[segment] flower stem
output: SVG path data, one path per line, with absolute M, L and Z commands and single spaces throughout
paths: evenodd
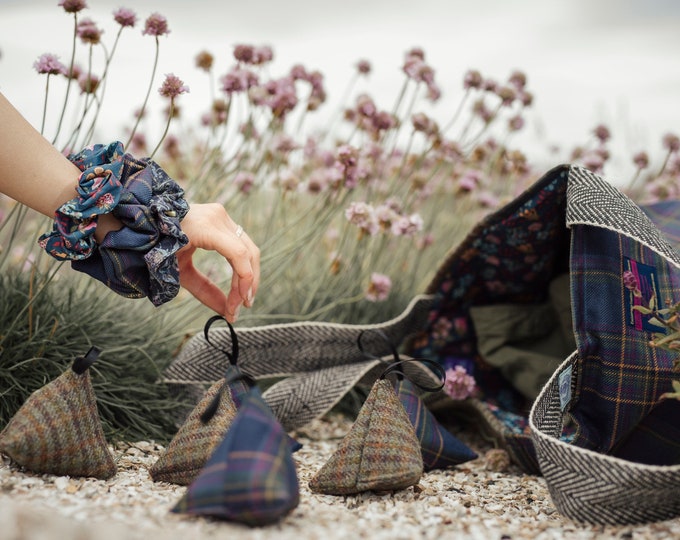
M 170 108 L 168 114 L 168 119 L 166 123 L 165 129 L 161 137 L 152 153 L 150 154 L 149 159 L 153 159 L 154 156 L 159 149 L 164 139 L 166 138 L 173 115 L 174 111 L 174 99 L 171 99 L 170 104 Z
M 49 89 L 49 84 L 50 74 L 47 72 L 46 81 L 45 96 L 44 101 L 42 118 L 41 125 L 40 134 L 43 135 L 44 133 L 45 122 L 46 120 L 47 108 Z
M 142 117 L 143 117 L 149 99 L 153 84 L 157 67 L 159 55 L 159 43 L 158 36 L 155 36 L 155 43 L 156 45 L 154 61 L 150 80 L 146 95 L 143 103 L 138 115 L 137 116 L 135 124 L 125 145 L 125 149 L 129 146 L 136 132 Z
M 68 102 L 72 81 L 72 77 L 75 57 L 77 30 L 77 13 L 74 13 L 74 26 L 71 57 L 69 67 L 68 79 L 65 97 L 56 132 L 52 140 L 52 144 L 55 144 L 60 133 Z

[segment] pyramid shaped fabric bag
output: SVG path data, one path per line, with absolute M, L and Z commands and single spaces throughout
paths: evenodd
M 603 524 L 625 524 L 667 519 L 680 515 L 680 401 L 660 398 L 663 393 L 672 391 L 674 361 L 679 355 L 648 344 L 653 333 L 661 330 L 632 306 L 648 304 L 651 298 L 661 308 L 680 302 L 680 257 L 660 231 L 640 208 L 600 178 L 583 169 L 572 168 L 568 175 L 566 222 L 571 231 L 571 290 L 577 351 L 565 361 L 551 378 L 532 408 L 530 419 L 539 462 L 555 505 L 561 512 L 575 520 Z M 652 209 L 648 214 L 657 218 L 668 217 L 664 230 L 677 231 L 680 201 Z M 575 426 L 574 435 L 569 438 L 563 429 L 565 422 Z M 630 275 L 635 277 L 635 287 L 631 288 Z
M 222 353 L 228 361 L 225 377 L 213 384 L 191 412 L 169 444 L 166 451 L 149 470 L 151 477 L 156 481 L 163 481 L 184 485 L 190 484 L 203 467 L 217 445 L 223 440 L 245 397 L 249 393 L 253 383 L 252 379 L 243 373 L 237 365 L 239 354 L 238 338 L 232 325 L 221 316 L 212 316 L 204 325 L 204 337 L 209 344 Z M 214 323 L 223 321 L 228 327 L 230 335 L 231 352 L 216 346 L 211 340 L 209 332 Z M 303 446 L 288 436 L 293 453 Z
M 97 408 L 96 399 L 90 378 L 89 369 L 101 351 L 92 347 L 85 356 L 76 358 L 71 368 L 54 380 L 30 395 L 0 434 L 0 451 L 31 472 L 107 479 L 115 475 L 116 467 L 113 457 L 107 446 Z
M 230 365 L 227 376 L 214 384 L 210 388 L 189 415 L 169 444 L 166 450 L 152 466 L 149 472 L 154 481 L 162 481 L 186 486 L 191 483 L 203 467 L 216 447 L 223 439 L 235 417 L 244 395 L 249 391 L 249 387 L 244 380 L 229 373 L 239 369 Z M 218 400 L 216 409 L 209 419 L 204 418 L 204 414 L 217 398 Z M 236 379 L 227 384 L 227 378 Z
M 442 426 L 425 405 L 418 390 L 412 382 L 405 378 L 402 378 L 395 383 L 395 390 L 399 400 L 403 406 L 413 426 L 420 445 L 424 468 L 426 472 L 435 469 L 442 469 L 460 464 L 477 458 L 477 454 L 468 447 Z
M 184 496 L 172 510 L 177 513 L 185 513 L 243 523 L 251 526 L 268 525 L 281 519 L 299 504 L 299 486 L 295 464 L 292 457 L 290 439 L 263 399 L 258 389 L 254 388 L 246 396 L 229 430 L 198 476 L 189 486 Z
M 423 462 L 420 450 L 420 445 L 411 422 L 389 381 L 381 378 L 375 382 L 352 427 L 328 462 L 318 471 L 308 485 L 313 492 L 336 495 L 353 494 L 371 490 L 375 491 L 398 490 L 417 484 L 423 474 Z

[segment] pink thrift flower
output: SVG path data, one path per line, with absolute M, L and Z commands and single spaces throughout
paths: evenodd
M 165 79 L 162 85 L 158 90 L 161 96 L 168 98 L 172 100 L 176 97 L 184 93 L 189 93 L 189 86 L 184 85 L 183 81 L 173 74 L 171 72 L 170 74 L 166 74 Z
M 375 272 L 371 274 L 369 285 L 365 295 L 366 299 L 373 302 L 384 301 L 389 295 L 392 284 L 391 279 L 386 275 Z
M 361 59 L 357 64 L 357 72 L 363 75 L 368 75 L 371 71 L 371 65 L 369 61 L 364 59 Z
M 463 85 L 464 89 L 477 89 L 481 88 L 483 83 L 483 79 L 479 71 L 475 70 L 468 70 L 464 76 Z
M 507 86 L 502 86 L 497 89 L 495 93 L 501 100 L 502 105 L 506 106 L 510 106 L 514 101 L 517 97 L 517 91 L 513 87 Z
M 237 187 L 240 192 L 247 195 L 251 192 L 253 187 L 255 183 L 255 177 L 251 172 L 247 171 L 239 171 L 234 178 L 234 183 Z
M 420 215 L 416 213 L 409 216 L 401 216 L 392 224 L 391 229 L 392 234 L 396 236 L 412 236 L 419 232 L 423 229 L 423 221 Z
M 352 202 L 345 211 L 345 218 L 351 223 L 365 230 L 371 231 L 371 224 L 373 223 L 377 224 L 374 208 L 370 204 L 363 202 Z
M 509 77 L 508 81 L 511 85 L 515 87 L 515 89 L 519 91 L 523 90 L 526 85 L 527 80 L 526 76 L 523 72 L 519 71 L 514 71 Z
M 511 131 L 518 131 L 522 129 L 524 125 L 524 121 L 523 117 L 519 115 L 515 115 L 508 120 L 508 129 Z
M 68 13 L 75 13 L 79 12 L 87 7 L 85 0 L 61 0 L 58 4 L 58 6 L 63 7 L 64 11 Z
M 136 13 L 128 8 L 121 7 L 117 10 L 113 12 L 114 20 L 123 27 L 134 27 L 136 23 L 137 19 Z
M 78 78 L 78 82 L 81 92 L 81 93 L 90 94 L 94 94 L 96 91 L 100 83 L 99 77 L 93 74 L 83 74 Z
M 99 44 L 103 30 L 99 29 L 94 21 L 88 18 L 89 19 L 84 19 L 78 22 L 76 30 L 76 33 L 83 43 L 94 45 Z
M 211 70 L 214 60 L 214 58 L 212 54 L 206 51 L 202 51 L 197 54 L 195 60 L 196 66 L 201 69 L 207 72 Z
M 58 56 L 49 53 L 45 53 L 40 56 L 36 62 L 34 62 L 33 66 L 39 74 L 60 74 L 67 75 L 68 69 L 58 60 Z
M 662 142 L 664 147 L 671 152 L 677 152 L 680 148 L 680 138 L 676 135 L 671 133 L 667 133 L 667 134 L 663 136 Z
M 649 163 L 649 158 L 647 153 L 643 151 L 636 153 L 633 157 L 633 162 L 639 169 L 643 169 L 648 167 Z
M 262 65 L 269 62 L 273 61 L 273 49 L 269 46 L 259 46 L 254 48 L 252 62 L 255 65 Z
M 252 62 L 254 54 L 254 46 L 250 45 L 238 44 L 234 48 L 233 55 L 236 60 L 244 63 L 249 64 Z
M 228 94 L 247 91 L 259 83 L 258 76 L 252 71 L 238 67 L 235 67 L 220 79 L 223 91 Z
M 605 143 L 610 139 L 611 135 L 609 130 L 604 124 L 599 124 L 594 128 L 593 132 L 595 136 L 601 143 Z
M 79 79 L 84 72 L 82 68 L 82 67 L 77 64 L 74 64 L 71 68 L 70 73 L 67 67 L 66 70 L 67 72 L 66 75 L 68 78 L 76 80 Z
M 475 379 L 467 373 L 467 371 L 461 366 L 457 366 L 454 368 L 450 368 L 446 370 L 446 376 L 444 388 L 445 393 L 455 400 L 462 400 L 472 396 L 476 388 Z
M 158 13 L 153 13 L 145 20 L 145 26 L 142 32 L 143 35 L 161 36 L 169 33 L 170 31 L 168 27 L 167 19 L 162 15 Z

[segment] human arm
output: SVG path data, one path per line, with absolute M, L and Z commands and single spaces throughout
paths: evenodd
M 259 284 L 259 249 L 246 234 L 236 237 L 237 226 L 222 206 L 215 204 L 192 204 L 182 222 L 182 230 L 189 240 L 188 244 L 177 253 L 181 284 L 200 301 L 233 323 L 240 305 L 250 306 Z M 0 92 L 0 192 L 51 218 L 60 206 L 77 195 L 76 186 L 81 171 L 33 128 Z M 194 267 L 192 257 L 197 248 L 216 251 L 226 259 L 234 270 L 230 290 L 228 296 L 208 278 Z M 107 233 L 121 227 L 120 223 L 112 214 L 102 214 L 98 219 L 95 241 L 101 242 Z

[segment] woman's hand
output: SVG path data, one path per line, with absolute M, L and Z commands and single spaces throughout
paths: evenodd
M 230 322 L 235 322 L 241 305 L 251 307 L 259 284 L 260 274 L 260 250 L 244 231 L 237 237 L 237 225 L 222 206 L 216 203 L 208 204 L 191 204 L 189 211 L 180 224 L 190 243 L 177 252 L 181 284 L 201 302 L 223 316 Z M 197 248 L 216 251 L 226 259 L 234 271 L 228 296 L 214 283 L 194 266 L 192 258 Z

